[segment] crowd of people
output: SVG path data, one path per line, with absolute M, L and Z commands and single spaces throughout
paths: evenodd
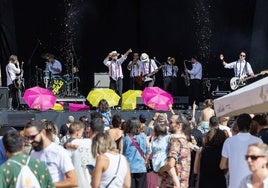
M 232 188 L 243 187 L 267 187 L 268 173 L 267 119 L 266 115 L 260 114 L 255 115 L 243 114 L 236 117 L 216 117 L 213 111 L 213 102 L 208 98 L 199 118 L 195 113 L 196 107 L 194 102 L 192 113 L 188 111 L 181 113 L 172 112 L 170 117 L 166 112 L 157 112 L 151 117 L 143 113 L 124 120 L 119 114 L 111 114 L 107 117 L 100 109 L 91 112 L 90 117 L 82 116 L 77 120 L 72 116 L 68 117 L 66 124 L 61 125 L 59 129 L 52 121 L 44 120 L 32 120 L 20 131 L 11 128 L 6 130 L 0 145 L 1 164 L 0 169 L 0 187 L 32 186 L 37 187 L 127 187 L 137 188 L 178 187 L 184 188 L 193 187 L 205 188 L 212 187 Z M 25 176 L 21 176 L 22 166 L 28 166 L 36 178 L 30 178 L 30 172 Z M 100 101 L 99 107 L 106 105 L 105 101 Z M 109 111 L 109 106 L 106 106 L 106 111 Z

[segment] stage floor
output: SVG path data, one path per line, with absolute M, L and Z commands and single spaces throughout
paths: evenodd
M 0 111 L 0 125 L 7 126 L 12 126 L 19 129 L 23 128 L 26 124 L 28 122 L 33 119 L 46 119 L 52 121 L 54 121 L 57 125 L 59 128 L 62 124 L 66 123 L 68 116 L 70 115 L 74 116 L 75 120 L 76 120 L 80 119 L 78 118 L 84 115 L 90 118 L 90 113 L 94 111 L 95 110 L 83 111 L 66 111 L 68 110 L 62 111 L 42 111 L 44 112 L 34 110 L 16 111 L 11 111 L 4 110 Z M 152 118 L 156 111 L 152 110 L 118 110 L 112 109 L 114 110 L 111 110 L 112 115 L 116 114 L 120 114 L 122 118 L 126 120 L 130 118 L 131 117 L 139 117 L 139 115 L 143 113 L 147 116 L 147 122 L 149 122 Z M 167 112 L 169 118 L 171 115 L 170 111 L 157 111 L 160 112 Z M 175 112 L 181 112 L 185 110 L 183 110 L 175 110 Z M 197 118 L 200 113 L 198 110 L 197 112 Z

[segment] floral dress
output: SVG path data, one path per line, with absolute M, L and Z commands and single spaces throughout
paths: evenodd
M 181 188 L 188 188 L 190 171 L 191 157 L 191 151 L 189 143 L 186 138 L 176 135 L 171 135 L 170 142 L 170 148 L 168 156 L 173 158 L 177 161 L 176 162 L 175 168 L 179 179 Z M 163 178 L 162 187 L 166 188 L 170 187 L 173 187 L 173 185 L 171 177 L 170 178 L 168 174 L 165 174 Z

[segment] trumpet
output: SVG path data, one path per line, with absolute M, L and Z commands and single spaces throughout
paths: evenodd
M 168 64 L 173 65 L 175 62 L 175 58 L 171 57 L 167 57 L 169 58 L 167 60 Z

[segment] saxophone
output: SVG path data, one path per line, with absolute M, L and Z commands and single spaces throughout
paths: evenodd
M 183 75 L 181 75 L 184 79 L 185 84 L 186 86 L 190 86 L 190 79 L 189 75 L 187 71 L 183 71 L 185 72 L 181 74 Z M 187 60 L 184 61 L 184 69 L 186 69 L 186 64 L 185 63 Z

